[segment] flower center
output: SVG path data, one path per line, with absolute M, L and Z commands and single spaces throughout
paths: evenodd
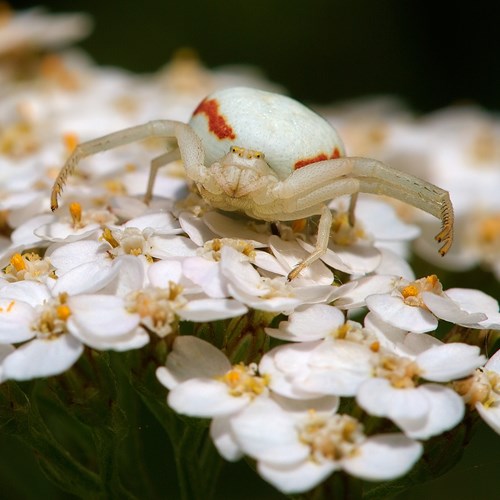
M 182 295 L 182 287 L 173 282 L 169 282 L 168 288 L 149 288 L 133 292 L 125 298 L 127 312 L 139 314 L 144 325 L 149 329 L 153 331 L 160 337 L 164 337 L 172 332 L 178 320 L 176 311 L 182 308 L 188 302 Z
M 454 382 L 453 387 L 463 398 L 465 403 L 473 407 L 479 402 L 486 407 L 490 407 L 500 405 L 500 374 L 496 372 L 482 369 L 477 369 L 475 374 L 465 379 Z
M 404 286 L 400 286 L 398 289 L 405 303 L 410 306 L 426 308 L 421 296 L 422 292 L 431 292 L 440 295 L 443 293 L 442 286 L 436 275 L 430 275 L 428 276 L 414 281 Z
M 262 394 L 266 389 L 269 383 L 269 377 L 265 375 L 261 377 L 257 375 L 257 365 L 253 363 L 247 366 L 242 363 L 234 365 L 233 368 L 217 379 L 223 382 L 227 385 L 229 392 L 232 396 L 239 397 L 243 395 L 249 395 L 252 397 Z
M 221 256 L 221 250 L 223 246 L 229 246 L 251 259 L 253 259 L 255 255 L 255 250 L 252 244 L 245 240 L 228 238 L 217 238 L 206 242 L 200 250 L 201 256 L 219 263 Z
M 331 239 L 336 245 L 347 246 L 355 244 L 361 239 L 366 239 L 367 237 L 365 232 L 360 222 L 357 219 L 353 227 L 349 222 L 349 216 L 348 212 L 338 212 L 333 214 L 333 219 L 331 227 Z
M 61 293 L 59 297 L 42 306 L 38 317 L 31 328 L 37 332 L 37 337 L 48 340 L 58 337 L 68 332 L 66 322 L 72 313 L 70 308 L 66 302 L 68 297 L 66 293 Z
M 4 273 L 17 281 L 22 280 L 38 280 L 49 275 L 53 278 L 57 278 L 52 270 L 49 262 L 41 258 L 40 255 L 35 252 L 28 252 L 23 254 L 16 253 L 11 256 L 9 265 L 5 266 Z
M 375 376 L 388 379 L 393 387 L 402 389 L 415 387 L 420 376 L 420 371 L 418 365 L 413 361 L 409 359 L 388 355 L 380 358 L 378 366 L 375 369 Z
M 329 334 L 333 340 L 338 339 L 367 345 L 374 352 L 378 352 L 380 348 L 380 344 L 372 334 L 359 323 L 349 320 Z
M 310 447 L 310 457 L 313 461 L 321 463 L 327 460 L 338 460 L 353 455 L 360 443 L 364 441 L 363 426 L 355 419 L 348 415 L 338 415 L 322 416 L 311 410 L 306 420 L 300 423 L 298 427 L 299 440 Z
M 137 228 L 132 227 L 121 230 L 116 229 L 112 230 L 105 226 L 101 238 L 110 244 L 112 248 L 109 253 L 111 257 L 126 254 L 135 256 L 144 255 L 149 262 L 154 261 L 150 254 L 150 244 L 148 240 L 150 235 L 148 230 L 141 231 Z

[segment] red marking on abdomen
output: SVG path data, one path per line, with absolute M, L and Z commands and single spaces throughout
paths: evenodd
M 232 128 L 226 121 L 225 117 L 219 113 L 219 102 L 215 99 L 204 99 L 193 112 L 193 116 L 198 114 L 203 113 L 207 116 L 209 130 L 220 139 L 226 139 L 228 138 L 232 140 L 236 138 L 236 136 Z
M 335 159 L 340 157 L 340 153 L 339 148 L 335 147 L 330 157 L 323 153 L 318 154 L 314 157 L 298 160 L 294 165 L 294 170 L 296 170 L 313 163 L 330 159 Z

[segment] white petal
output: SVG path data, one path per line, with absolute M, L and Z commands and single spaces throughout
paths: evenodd
M 234 396 L 230 395 L 228 387 L 223 383 L 215 380 L 195 378 L 181 383 L 172 388 L 168 395 L 167 401 L 170 407 L 179 413 L 190 416 L 194 416 L 204 418 L 208 418 L 220 416 L 227 416 L 237 412 L 249 404 L 250 400 L 250 396 L 245 395 L 239 396 Z
M 374 313 L 368 313 L 364 321 L 365 327 L 375 334 L 380 343 L 383 348 L 388 350 L 399 356 L 414 358 L 418 354 L 434 346 L 442 345 L 441 341 L 431 335 L 425 335 L 409 332 L 395 327 L 386 323 Z
M 422 292 L 422 298 L 427 307 L 438 317 L 454 324 L 458 324 L 473 325 L 488 318 L 487 315 L 482 312 L 478 312 L 470 313 L 460 308 L 460 306 L 450 298 L 446 296 L 441 296 L 428 292 Z
M 139 315 L 130 313 L 125 309 L 124 300 L 120 297 L 112 295 L 79 295 L 69 298 L 68 305 L 72 312 L 67 324 L 74 330 L 78 331 L 80 338 L 85 338 L 86 333 L 87 334 L 109 340 L 124 335 L 137 328 L 141 319 Z
M 376 436 L 369 438 L 357 448 L 357 452 L 351 457 L 344 459 L 342 463 L 343 467 L 348 473 L 366 480 L 377 481 L 393 479 L 403 475 L 409 471 L 421 456 L 423 449 L 421 444 L 406 437 L 402 434 L 386 434 Z
M 387 294 L 375 294 L 366 298 L 366 304 L 370 311 L 374 312 L 384 321 L 397 328 L 418 333 L 423 333 L 435 330 L 438 325 L 438 321 L 434 315 L 423 308 L 406 305 L 401 298 Z
M 396 212 L 394 207 L 383 201 L 366 197 L 360 197 L 356 206 L 356 217 L 360 219 L 367 231 L 377 239 L 382 240 L 410 240 L 419 236 L 421 231 L 417 225 L 409 224 L 403 222 Z
M 446 291 L 446 295 L 459 305 L 462 309 L 468 312 L 482 312 L 488 315 L 497 313 L 499 309 L 499 304 L 497 300 L 483 292 L 479 290 L 458 288 L 452 288 L 447 290 Z
M 65 334 L 51 340 L 36 339 L 29 342 L 16 349 L 13 353 L 6 357 L 2 365 L 3 375 L 4 379 L 24 380 L 55 375 L 62 373 L 71 367 L 77 360 L 83 351 L 83 346 L 79 341 L 70 335 Z
M 133 227 L 143 230 L 147 228 L 151 228 L 155 234 L 170 234 L 181 233 L 182 230 L 173 215 L 167 212 L 158 212 L 156 213 L 148 213 L 129 220 L 122 226 L 126 228 Z
M 24 280 L 8 284 L 1 289 L 0 293 L 0 297 L 17 300 L 27 303 L 34 307 L 40 305 L 49 300 L 52 296 L 50 291 L 45 284 L 35 281 Z
M 231 369 L 231 364 L 225 355 L 218 349 L 209 343 L 193 336 L 180 336 L 175 339 L 173 349 L 168 355 L 165 367 L 161 367 L 157 369 L 157 376 L 162 384 L 168 388 L 171 389 L 180 383 L 195 377 L 201 377 L 214 378 L 222 375 Z
M 343 309 L 357 308 L 365 305 L 365 301 L 368 296 L 375 294 L 389 293 L 393 290 L 398 279 L 393 276 L 376 275 L 362 278 L 347 283 L 337 288 L 335 295 L 335 305 Z
M 387 417 L 403 426 L 409 426 L 420 425 L 420 422 L 424 420 L 429 410 L 429 404 L 425 395 L 420 393 L 417 388 L 394 388 L 387 379 L 376 378 L 364 382 L 359 389 L 357 395 L 357 401 L 360 406 L 372 415 L 382 417 Z
M 487 362 L 485 366 L 488 370 L 491 370 L 496 372 L 500 374 L 500 350 L 498 350 Z
M 106 251 L 109 246 L 98 241 L 84 240 L 54 247 L 49 250 L 48 254 L 50 261 L 57 271 L 57 275 L 60 277 L 65 273 L 83 264 L 95 261 L 97 258 L 106 259 Z
M 381 275 L 391 275 L 400 276 L 409 281 L 415 280 L 415 275 L 411 267 L 405 259 L 395 252 L 387 248 L 377 245 L 377 247 L 381 253 L 382 259 L 380 263 L 377 267 L 374 272 Z
M 0 299 L 0 344 L 18 343 L 32 338 L 35 334 L 31 326 L 37 316 L 33 307 L 26 303 L 18 300 L 8 299 Z
M 300 463 L 309 456 L 309 447 L 301 443 L 295 425 L 295 421 L 288 413 L 284 411 L 273 401 L 265 397 L 256 399 L 243 411 L 231 419 L 231 426 L 237 441 L 245 453 L 258 460 L 264 460 L 269 463 L 284 465 Z
M 183 236 L 176 236 L 167 235 L 163 236 L 151 236 L 147 241 L 152 245 L 151 254 L 152 256 L 159 259 L 163 259 L 171 257 L 188 256 L 192 256 L 196 255 L 197 245 L 188 238 Z
M 215 446 L 222 457 L 229 461 L 236 461 L 243 457 L 243 452 L 235 439 L 230 426 L 230 417 L 217 417 L 212 419 L 210 427 L 210 434 Z
M 486 407 L 480 403 L 477 403 L 475 407 L 481 417 L 485 422 L 489 426 L 498 434 L 500 434 L 500 406 L 496 405 Z
M 231 299 L 217 299 L 202 299 L 189 301 L 183 308 L 178 310 L 177 313 L 179 317 L 185 320 L 197 322 L 202 322 L 219 320 L 231 318 L 243 315 L 249 310 L 238 301 Z
M 271 397 L 284 410 L 297 421 L 303 421 L 305 417 L 309 417 L 313 408 L 316 414 L 333 415 L 339 408 L 340 398 L 333 396 L 323 396 L 312 399 L 293 399 L 281 396 L 273 393 Z
M 429 402 L 429 410 L 425 424 L 412 430 L 404 429 L 407 436 L 417 439 L 427 439 L 452 428 L 460 422 L 464 416 L 465 408 L 462 398 L 454 391 L 447 387 L 436 384 L 423 384 L 417 389 L 426 396 Z
M 186 277 L 196 284 L 200 286 L 207 295 L 214 298 L 220 298 L 227 297 L 229 294 L 226 283 L 222 275 L 220 266 L 218 262 L 211 261 L 202 257 L 195 256 L 184 260 L 182 264 L 183 271 Z
M 266 333 L 271 336 L 279 339 L 299 342 L 303 341 L 318 340 L 327 336 L 341 326 L 344 322 L 344 317 L 341 311 L 333 306 L 322 304 L 315 304 L 315 305 L 299 307 L 289 316 L 288 321 L 281 321 L 277 329 L 271 328 L 265 328 Z
M 216 238 L 216 234 L 212 232 L 200 217 L 197 217 L 188 212 L 182 212 L 179 216 L 179 221 L 180 225 L 184 231 L 190 238 L 193 242 L 199 246 L 203 246 L 205 242 Z
M 484 356 L 480 354 L 480 347 L 459 343 L 450 343 L 430 348 L 422 353 L 417 358 L 417 362 L 422 374 L 422 378 L 438 382 L 445 382 L 464 377 L 472 373 L 475 369 L 484 364 L 486 360 Z
M 382 258 L 379 249 L 372 245 L 356 244 L 345 246 L 331 244 L 330 247 L 336 255 L 348 268 L 351 274 L 365 274 L 374 271 L 380 263 Z M 330 254 L 327 250 L 327 253 L 322 258 L 326 263 Z
M 257 464 L 258 473 L 268 482 L 284 493 L 289 494 L 305 492 L 313 488 L 319 484 L 340 467 L 334 461 L 326 461 L 322 463 L 317 463 L 310 460 L 304 460 L 301 464 L 280 467 L 276 464 L 269 464 L 262 461 Z
M 53 294 L 57 295 L 61 293 L 67 293 L 70 295 L 75 295 L 81 293 L 93 293 L 99 291 L 109 284 L 116 275 L 116 269 L 113 269 L 111 262 L 101 261 L 95 261 L 82 264 L 64 274 L 58 278 L 52 290 Z
M 75 229 L 72 223 L 56 222 L 42 225 L 35 230 L 35 235 L 46 241 L 55 242 L 73 242 L 84 239 L 99 231 L 102 227 L 100 225 L 95 223 L 87 224 L 83 227 Z

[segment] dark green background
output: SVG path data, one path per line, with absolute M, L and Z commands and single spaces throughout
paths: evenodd
M 129 0 L 117 1 L 95 0 L 47 0 L 44 4 L 54 11 L 86 11 L 96 20 L 93 34 L 81 44 L 99 63 L 123 66 L 139 72 L 154 71 L 166 62 L 178 47 L 190 46 L 197 50 L 205 63 L 211 67 L 230 63 L 252 63 L 263 69 L 270 78 L 285 85 L 296 98 L 310 102 L 330 102 L 370 94 L 386 93 L 400 95 L 416 110 L 427 111 L 456 102 L 473 100 L 489 108 L 500 109 L 500 4 L 494 1 L 452 2 L 388 0 L 174 0 Z M 37 2 L 19 0 L 13 2 L 13 6 L 34 6 Z

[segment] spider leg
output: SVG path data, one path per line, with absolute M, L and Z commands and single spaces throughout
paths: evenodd
M 180 151 L 176 146 L 176 148 L 161 155 L 153 159 L 150 164 L 150 169 L 148 181 L 147 188 L 144 198 L 144 201 L 147 205 L 151 201 L 154 184 L 159 168 L 167 164 L 180 158 Z
M 358 193 L 355 193 L 351 195 L 349 204 L 348 213 L 348 222 L 351 227 L 354 227 L 355 223 L 355 209 L 358 197 Z
M 189 126 L 180 122 L 168 120 L 157 120 L 109 134 L 104 136 L 78 145 L 67 160 L 55 181 L 51 195 L 51 210 L 57 209 L 59 196 L 69 175 L 73 173 L 81 159 L 94 154 L 112 149 L 116 147 L 152 137 L 176 138 L 181 156 L 188 176 L 197 181 L 201 181 L 205 173 L 203 148 L 199 138 Z M 157 158 L 160 163 L 165 160 L 166 154 Z M 156 172 L 153 176 L 153 183 Z
M 327 251 L 330 235 L 330 230 L 332 222 L 332 215 L 330 210 L 327 205 L 323 205 L 319 222 L 315 249 L 309 256 L 297 264 L 287 276 L 287 280 L 290 281 L 299 275 L 299 273 L 321 257 Z
M 446 254 L 452 244 L 454 218 L 453 209 L 448 192 L 430 183 L 411 175 L 392 168 L 376 160 L 357 157 L 344 157 L 311 164 L 295 171 L 271 190 L 271 198 L 275 200 L 276 209 L 280 212 L 289 212 L 289 216 L 296 212 L 304 213 L 310 208 L 316 207 L 320 204 L 342 195 L 351 195 L 361 192 L 385 195 L 407 203 L 429 213 L 442 220 L 442 229 L 435 238 L 443 244 L 439 250 L 442 255 Z M 262 206 L 260 212 L 273 211 L 273 206 Z

